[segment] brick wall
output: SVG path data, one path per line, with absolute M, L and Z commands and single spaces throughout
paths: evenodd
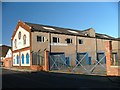
M 110 76 L 120 76 L 120 67 L 118 66 L 111 66 L 111 57 L 112 49 L 112 45 L 110 41 L 106 41 L 106 65 L 107 75 Z
M 5 58 L 4 61 L 4 66 L 8 68 L 12 67 L 12 58 Z

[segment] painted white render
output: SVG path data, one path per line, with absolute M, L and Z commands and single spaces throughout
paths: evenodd
M 13 50 L 13 51 L 16 50 L 24 48 L 30 46 L 30 33 L 20 26 L 19 27 L 14 37 L 12 42 Z M 23 36 L 26 35 L 26 44 L 23 43 Z M 21 33 L 21 38 L 19 40 L 18 35 L 20 31 Z M 15 39 L 17 40 L 16 45 L 18 47 L 15 47 L 15 41 L 14 43 Z
M 25 50 L 27 51 L 22 51 L 20 55 L 21 57 L 20 58 L 21 62 L 21 66 L 30 66 L 30 50 Z M 26 56 L 28 52 L 29 58 L 29 64 L 26 63 Z M 24 56 L 24 64 L 22 64 L 22 53 Z
M 19 59 L 19 63 L 17 65 L 17 54 L 19 57 L 19 52 L 15 53 L 13 53 L 13 66 L 19 66 L 20 64 L 20 57 Z
M 5 58 L 9 58 L 12 57 L 12 53 L 11 49 L 9 49 L 5 57 Z

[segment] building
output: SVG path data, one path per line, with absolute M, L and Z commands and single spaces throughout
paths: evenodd
M 9 49 L 4 59 L 4 66 L 8 68 L 11 68 L 12 66 L 12 51 L 13 50 Z
M 6 55 L 8 51 L 11 47 L 6 45 L 1 45 L 0 48 L 1 53 L 0 51 L 0 57 L 1 65 L 4 66 L 4 62 Z
M 49 51 L 50 52 L 49 55 L 51 55 L 53 59 L 60 58 L 56 55 L 58 55 L 68 60 L 65 62 L 71 66 L 74 66 L 78 63 L 74 60 L 77 58 L 77 60 L 78 60 L 84 56 L 85 56 L 83 64 L 93 64 L 97 61 L 94 60 L 96 59 L 99 61 L 103 57 L 102 63 L 106 63 L 105 59 L 105 41 L 112 41 L 112 45 L 114 58 L 115 60 L 119 58 L 118 55 L 118 45 L 119 39 L 109 36 L 110 35 L 96 33 L 94 29 L 92 28 L 90 28 L 86 30 L 75 30 L 67 28 L 63 28 L 52 26 L 46 25 L 36 24 L 25 22 L 19 21 L 14 32 L 12 36 L 12 52 L 13 66 L 16 67 L 24 67 L 31 68 L 39 63 L 42 65 L 43 62 L 38 62 L 35 56 L 35 52 L 40 52 L 40 53 L 45 50 Z

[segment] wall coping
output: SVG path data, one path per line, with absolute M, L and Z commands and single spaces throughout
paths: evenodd
M 120 66 L 111 66 L 109 67 L 116 68 L 120 68 Z

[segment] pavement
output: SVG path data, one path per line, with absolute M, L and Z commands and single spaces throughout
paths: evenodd
M 68 74 L 62 73 L 48 72 L 38 71 L 40 72 L 31 71 L 27 70 L 29 71 L 20 70 L 20 71 L 14 69 L 12 70 L 7 69 L 3 68 L 2 69 L 2 86 L 3 90 L 5 88 L 73 88 L 84 89 L 91 90 L 91 88 L 119 88 L 120 90 L 120 83 L 116 81 L 118 80 L 117 78 L 119 77 L 109 77 L 113 79 L 112 80 L 107 77 L 103 76 L 99 76 L 85 75 Z
M 35 70 L 25 69 L 21 69 L 13 67 L 10 68 L 4 67 L 1 68 L 11 70 L 15 71 L 26 72 L 35 72 Z

